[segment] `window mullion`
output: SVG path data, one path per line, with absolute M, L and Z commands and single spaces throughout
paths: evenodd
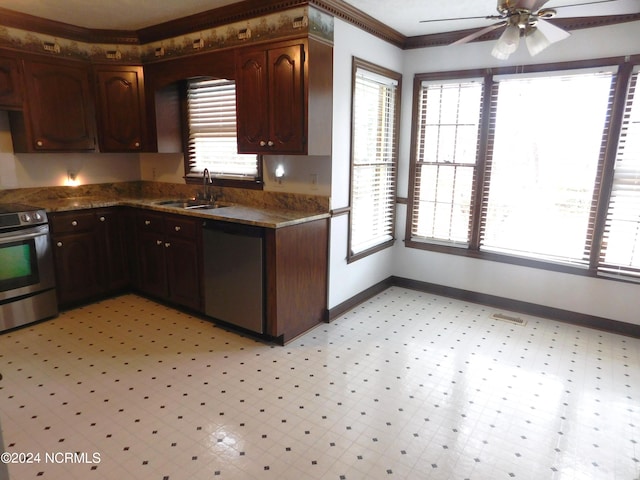
M 484 168 L 489 164 L 491 155 L 494 135 L 488 135 L 495 127 L 495 108 L 491 107 L 496 104 L 494 97 L 496 94 L 496 89 L 491 74 L 487 74 L 484 78 L 482 100 L 482 106 L 480 114 L 480 124 L 476 167 L 474 175 L 473 184 L 474 191 L 472 195 L 470 227 L 470 237 L 469 250 L 479 250 L 482 239 L 482 226 L 485 221 L 483 213 L 486 212 L 486 186 L 490 177 L 490 169 Z
M 612 191 L 614 178 L 614 171 L 626 103 L 626 95 L 634 65 L 626 63 L 620 66 L 617 76 L 613 103 L 610 114 L 610 123 L 608 127 L 606 148 L 604 153 L 602 175 L 599 191 L 594 193 L 594 200 L 597 204 L 593 226 L 589 262 L 589 270 L 596 271 L 599 265 L 602 249 L 602 245 L 609 207 L 609 203 Z

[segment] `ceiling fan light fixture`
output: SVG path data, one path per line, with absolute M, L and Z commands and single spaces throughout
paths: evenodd
M 497 41 L 492 51 L 492 56 L 498 59 L 503 60 L 507 59 L 510 55 L 516 51 L 519 45 L 520 37 L 520 29 L 518 25 L 513 23 L 510 23 Z
M 525 42 L 528 50 L 531 56 L 535 56 L 541 52 L 548 47 L 551 43 L 547 38 L 538 28 L 534 26 L 527 30 L 525 34 Z

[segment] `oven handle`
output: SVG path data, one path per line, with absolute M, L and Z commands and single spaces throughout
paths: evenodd
M 8 234 L 4 234 L 0 235 L 0 244 L 26 240 L 43 236 L 48 234 L 48 228 L 45 224 L 44 229 L 39 226 L 37 231 L 34 231 L 34 229 L 24 230 L 16 232 L 12 232 Z

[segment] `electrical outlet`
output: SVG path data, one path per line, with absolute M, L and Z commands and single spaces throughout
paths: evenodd
M 310 173 L 311 188 L 312 190 L 316 190 L 318 187 L 318 174 L 316 173 L 312 173 L 311 175 Z

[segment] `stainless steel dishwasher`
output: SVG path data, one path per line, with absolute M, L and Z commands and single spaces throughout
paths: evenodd
M 205 314 L 216 319 L 259 333 L 264 333 L 264 290 L 263 255 L 263 230 L 259 227 L 216 221 L 205 221 L 203 231 Z

